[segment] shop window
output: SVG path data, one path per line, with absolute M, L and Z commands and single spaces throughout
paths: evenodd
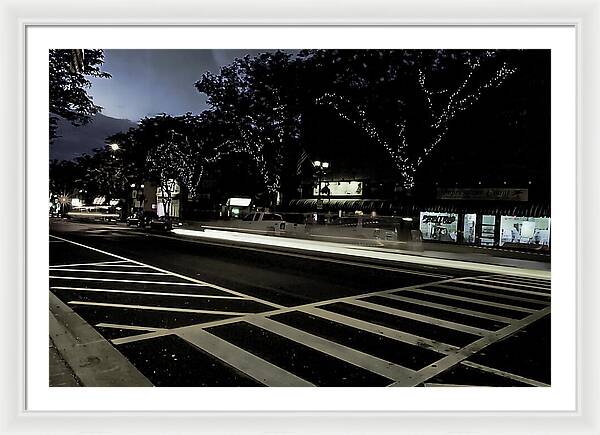
M 476 214 L 465 214 L 463 224 L 463 239 L 464 243 L 469 244 L 474 244 L 475 242 Z
M 480 246 L 494 246 L 495 236 L 495 219 L 496 219 L 495 215 L 482 215 L 482 225 L 480 241 Z
M 549 248 L 550 244 L 550 218 L 519 217 L 513 216 L 501 216 L 501 227 L 500 246 L 510 247 L 512 246 L 542 248 Z
M 423 240 L 432 240 L 446 242 L 456 242 L 457 238 L 458 220 L 458 214 L 441 212 L 430 212 L 426 211 L 420 213 L 420 229 L 423 235 Z

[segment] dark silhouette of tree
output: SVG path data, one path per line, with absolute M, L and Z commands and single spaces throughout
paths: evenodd
M 100 69 L 104 61 L 104 55 L 103 50 L 89 50 L 51 49 L 49 53 L 49 111 L 50 133 L 50 144 L 57 136 L 57 128 L 58 118 L 62 117 L 76 126 L 84 125 L 90 121 L 92 116 L 100 112 L 102 108 L 94 104 L 92 98 L 86 91 L 92 86 L 87 77 L 111 78 L 110 74 Z
M 229 126 L 227 141 L 234 144 L 237 151 L 247 153 L 254 163 L 256 171 L 264 186 L 266 194 L 272 199 L 281 186 L 281 180 L 287 158 L 298 149 L 301 123 L 301 116 L 297 109 L 297 93 L 295 64 L 290 61 L 290 54 L 279 51 L 252 56 L 247 56 L 236 60 L 229 65 L 222 68 L 220 74 L 205 73 L 196 84 L 198 91 L 206 94 L 212 117 Z
M 71 196 L 81 185 L 77 182 L 81 177 L 81 168 L 76 162 L 70 161 L 51 160 L 49 167 L 49 184 L 50 192 L 56 194 L 66 197 Z
M 80 187 L 86 191 L 86 195 L 89 199 L 97 196 L 105 196 L 108 203 L 112 199 L 122 199 L 126 193 L 131 179 L 130 175 L 126 171 L 127 166 L 124 162 L 118 151 L 113 150 L 108 147 L 95 149 L 92 155 L 85 154 L 75 160 L 78 167 L 78 171 L 81 178 L 76 182 Z

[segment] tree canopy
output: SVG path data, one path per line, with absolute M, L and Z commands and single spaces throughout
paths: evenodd
M 110 74 L 101 70 L 104 59 L 104 51 L 99 49 L 93 50 L 51 49 L 49 53 L 49 107 L 50 143 L 57 137 L 57 129 L 58 117 L 62 117 L 76 126 L 84 125 L 89 122 L 92 116 L 100 112 L 102 108 L 94 104 L 91 96 L 86 91 L 91 87 L 91 83 L 87 77 L 111 78 Z
M 336 129 L 368 148 L 369 153 L 380 156 L 381 170 L 392 171 L 398 185 L 410 193 L 423 164 L 445 146 L 454 124 L 485 98 L 499 98 L 498 90 L 519 73 L 528 55 L 514 50 L 303 50 L 298 52 L 276 51 L 236 59 L 217 73 L 206 72 L 195 84 L 197 91 L 205 94 L 209 109 L 199 114 L 161 115 L 143 118 L 136 127 L 107 138 L 107 143 L 117 143 L 120 151 L 112 154 L 102 149 L 98 156 L 82 159 L 90 169 L 92 162 L 105 170 L 119 171 L 119 179 L 137 183 L 151 180 L 158 184 L 176 179 L 193 198 L 198 196 L 202 180 L 207 171 L 233 159 L 245 166 L 242 170 L 256 180 L 255 197 L 263 197 L 271 203 L 284 184 L 298 183 L 297 169 L 300 155 L 328 153 L 331 144 L 314 139 L 315 134 L 323 134 L 325 129 Z M 79 89 L 71 95 L 82 104 L 71 107 L 60 116 L 71 116 L 74 122 L 85 122 L 87 116 L 98 109 L 81 89 L 86 86 L 86 78 L 68 68 L 68 50 L 55 50 L 54 56 L 61 61 L 61 70 Z M 98 50 L 86 54 L 88 75 L 108 76 L 101 71 L 102 53 Z M 309 120 L 317 116 L 325 117 L 320 130 L 314 132 Z M 120 169 L 111 166 L 119 162 Z

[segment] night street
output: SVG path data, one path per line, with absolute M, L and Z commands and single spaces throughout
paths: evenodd
M 166 387 L 236 386 L 413 387 L 508 386 L 547 387 L 551 385 L 550 312 L 553 232 L 550 161 L 550 49 L 283 49 L 50 49 L 49 54 L 49 233 L 49 386 Z
M 50 220 L 50 292 L 92 326 L 155 386 L 548 386 L 550 382 L 550 280 L 525 274 L 489 273 L 482 264 L 480 272 L 407 263 L 377 262 L 366 258 L 337 255 L 318 255 L 298 250 L 251 245 L 242 242 L 210 241 L 168 234 L 159 234 L 118 224 L 97 224 Z

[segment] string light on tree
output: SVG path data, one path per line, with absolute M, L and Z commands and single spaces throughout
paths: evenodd
M 316 99 L 317 104 L 330 106 L 339 118 L 351 123 L 364 131 L 371 140 L 383 148 L 391 158 L 393 164 L 398 171 L 404 188 L 408 190 L 414 188 L 415 174 L 418 168 L 443 140 L 449 129 L 449 123 L 460 113 L 466 110 L 478 101 L 486 90 L 500 86 L 509 77 L 517 71 L 505 62 L 484 82 L 476 85 L 476 79 L 482 69 L 482 59 L 492 59 L 495 55 L 490 51 L 486 51 L 478 56 L 468 55 L 463 63 L 466 68 L 466 74 L 454 88 L 446 87 L 434 89 L 428 86 L 428 81 L 423 67 L 417 67 L 416 76 L 418 85 L 423 94 L 430 119 L 429 126 L 431 139 L 426 142 L 421 152 L 411 156 L 409 151 L 407 119 L 403 119 L 396 123 L 396 132 L 389 140 L 383 139 L 383 133 L 370 122 L 364 108 L 345 97 L 329 92 Z M 399 98 L 398 103 L 403 103 Z

